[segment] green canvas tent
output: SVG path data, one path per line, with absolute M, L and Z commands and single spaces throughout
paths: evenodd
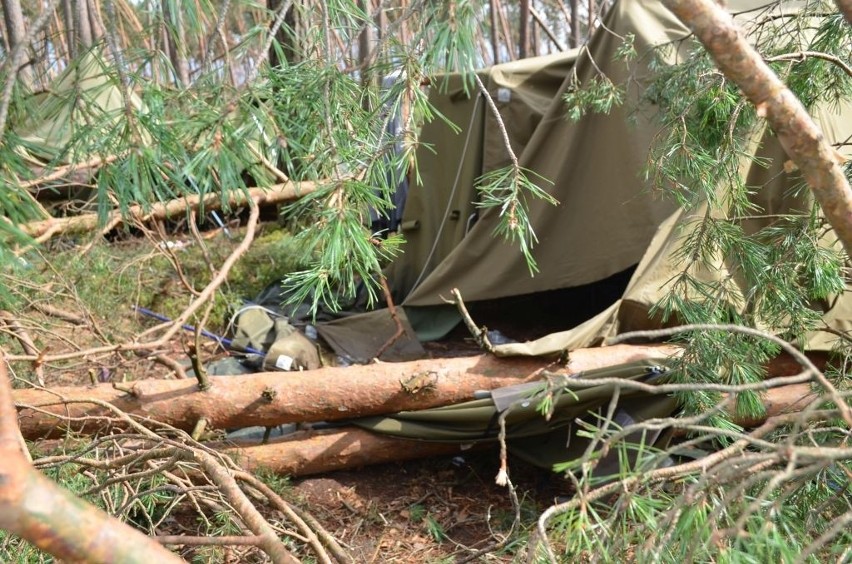
M 539 184 L 559 201 L 558 207 L 538 201 L 530 201 L 530 217 L 539 242 L 533 250 L 541 271 L 532 277 L 517 246 L 492 236 L 498 221 L 498 209 L 482 210 L 478 221 L 437 264 L 425 264 L 426 275 L 404 300 L 408 309 L 441 305 L 453 287 L 457 287 L 468 301 L 487 300 L 588 284 L 605 278 L 637 264 L 659 224 L 675 209 L 645 190 L 639 176 L 658 125 L 640 112 L 631 115 L 634 100 L 641 94 L 636 81 L 629 85 L 628 102 L 606 115 L 586 115 L 578 124 L 568 121 L 563 96 L 576 77 L 580 82 L 596 74 L 595 63 L 617 84 L 627 84 L 630 77 L 641 79 L 646 57 L 631 68 L 613 58 L 622 41 L 610 33 L 597 33 L 585 51 L 568 53 L 561 82 L 552 91 L 536 127 L 514 148 L 521 165 L 544 178 Z M 675 17 L 657 4 L 629 0 L 617 2 L 607 15 L 606 27 L 621 35 L 633 33 L 639 54 L 683 31 Z M 508 163 L 508 158 L 487 158 L 488 152 L 505 152 L 493 118 L 489 113 L 483 129 L 483 164 L 467 181 L 470 206 L 477 198 L 472 185 L 476 176 Z M 422 164 L 423 186 L 409 190 L 409 201 L 422 197 L 424 206 L 444 211 L 442 195 L 449 184 L 445 178 L 432 177 L 428 162 Z M 463 154 L 458 141 L 446 134 L 433 142 L 445 168 Z M 510 107 L 501 100 L 500 90 L 490 83 L 489 89 L 510 132 L 518 125 Z M 395 287 L 398 273 L 421 259 L 406 246 L 403 261 L 388 272 Z M 413 205 L 405 210 L 403 220 L 409 224 L 421 217 L 421 209 Z M 509 64 L 491 68 L 491 75 L 500 75 Z M 546 64 L 547 60 L 530 59 L 525 65 Z M 431 239 L 445 234 L 425 233 L 416 236 Z M 415 236 L 403 229 L 406 238 Z
M 661 319 L 652 317 L 650 310 L 665 296 L 684 264 L 676 255 L 682 241 L 693 233 L 706 211 L 706 206 L 693 210 L 677 210 L 660 225 L 645 251 L 621 298 L 598 315 L 572 329 L 550 335 L 529 343 L 516 343 L 499 346 L 497 353 L 503 355 L 548 355 L 564 350 L 595 345 L 607 338 L 624 332 L 659 328 Z M 810 192 L 796 189 L 802 179 L 784 169 L 788 158 L 774 134 L 767 129 L 756 137 L 750 152 L 756 159 L 743 159 L 742 173 L 748 186 L 757 187 L 749 198 L 761 211 L 760 215 L 743 220 L 739 223 L 747 234 L 755 233 L 771 225 L 776 216 L 807 214 L 812 204 Z M 821 304 L 824 322 L 829 331 L 817 331 L 810 334 L 805 347 L 810 350 L 831 350 L 837 338 L 832 332 L 847 332 L 852 330 L 852 296 L 847 291 Z M 810 111 L 829 143 L 835 144 L 843 157 L 852 158 L 852 147 L 848 142 L 852 135 L 852 103 L 847 101 L 828 107 L 816 107 Z M 738 266 L 730 256 L 726 261 L 720 260 L 711 268 L 706 268 L 694 273 L 699 280 L 707 281 L 731 278 L 737 287 L 731 299 L 745 305 L 748 288 L 738 273 Z M 748 14 L 762 14 L 754 9 L 768 3 L 764 0 L 740 0 L 729 4 L 729 9 L 734 12 L 744 11 Z M 829 246 L 841 246 L 832 232 L 828 232 L 819 243 Z M 790 11 L 798 9 L 801 3 L 789 2 L 773 9 Z
M 521 165 L 551 182 L 540 184 L 560 202 L 556 207 L 537 201 L 530 202 L 530 218 L 539 241 L 533 251 L 542 272 L 531 277 L 518 247 L 493 236 L 498 210 L 478 210 L 474 182 L 479 175 L 507 163 L 497 125 L 479 96 L 467 96 L 457 75 L 436 80 L 429 95 L 433 103 L 462 130 L 457 132 L 437 121 L 423 128 L 422 141 L 435 153 L 419 150 L 421 183 L 411 186 L 401 228 L 407 240 L 404 255 L 386 270 L 396 296 L 421 340 L 441 337 L 460 320 L 454 308 L 443 301 L 457 287 L 468 303 L 597 284 L 638 264 L 621 300 L 599 304 L 604 312 L 576 328 L 529 343 L 498 346 L 499 354 L 546 354 L 563 349 L 591 345 L 616 332 L 658 325 L 647 314 L 677 267 L 671 256 L 692 218 L 652 192 L 641 175 L 657 127 L 653 107 L 639 98 L 648 74 L 649 49 L 687 37 L 690 32 L 660 3 L 620 0 L 607 13 L 604 29 L 593 37 L 586 50 L 495 66 L 480 73 L 501 113 Z M 772 162 L 768 168 L 744 162 L 743 173 L 751 186 L 761 186 L 754 200 L 769 213 L 806 209 L 807 202 L 788 197 L 795 180 L 782 170 L 785 154 L 769 131 L 754 142 L 753 153 Z M 575 75 L 581 82 L 594 74 L 596 65 L 615 83 L 627 85 L 626 102 L 607 115 L 586 115 L 577 124 L 567 120 L 563 95 Z M 831 143 L 852 136 L 852 111 L 846 106 L 832 109 L 818 109 L 815 116 Z M 358 335 L 371 331 L 355 317 L 334 323 L 334 340 L 339 352 L 357 349 Z M 845 329 L 852 325 L 852 306 L 847 299 L 837 299 L 825 318 L 832 328 Z M 742 22 L 761 14 L 768 0 L 734 0 L 727 6 Z M 624 35 L 633 34 L 638 57 L 628 66 L 612 59 Z M 371 314 L 378 341 L 394 333 L 393 325 L 376 323 L 385 314 Z M 705 276 L 724 276 L 733 266 L 721 264 Z M 823 334 L 810 340 L 811 347 L 824 348 L 830 344 Z M 796 10 L 801 3 L 787 2 L 769 9 Z M 746 229 L 758 229 L 765 224 L 752 219 Z
M 33 112 L 14 128 L 20 139 L 22 150 L 43 161 L 64 164 L 78 161 L 74 144 L 80 123 L 93 125 L 99 128 L 109 137 L 110 132 L 123 118 L 126 108 L 124 95 L 109 70 L 109 66 L 97 52 L 91 51 L 82 55 L 57 78 L 49 90 L 34 96 Z M 144 111 L 144 105 L 138 96 L 131 92 L 128 101 L 137 113 Z M 81 156 L 84 160 L 93 156 L 87 153 Z

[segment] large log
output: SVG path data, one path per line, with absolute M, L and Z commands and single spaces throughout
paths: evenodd
M 469 451 L 470 445 L 412 440 L 375 433 L 353 426 L 330 430 L 304 431 L 264 444 L 238 442 L 232 446 L 214 445 L 232 456 L 234 460 L 247 471 L 267 470 L 279 474 L 296 477 L 370 465 L 458 454 Z
M 212 428 L 238 428 L 256 425 L 270 426 L 294 422 L 328 421 L 434 407 L 470 400 L 478 390 L 487 390 L 533 380 L 544 370 L 561 373 L 572 373 L 649 358 L 664 358 L 679 351 L 678 347 L 670 345 L 618 345 L 572 351 L 569 364 L 564 367 L 543 359 L 531 358 L 500 359 L 487 355 L 397 363 L 380 363 L 361 366 L 284 373 L 280 372 L 213 378 L 211 389 L 200 391 L 193 380 L 146 380 L 115 386 L 105 384 L 89 387 L 67 387 L 44 390 L 16 390 L 14 398 L 19 408 L 19 423 L 24 436 L 31 439 L 61 432 L 57 417 L 88 418 L 71 424 L 76 431 L 93 430 L 104 423 L 96 417 L 110 415 L 104 407 L 85 402 L 92 399 L 109 403 L 128 413 L 145 417 L 189 431 L 202 416 Z
M 156 203 L 146 207 L 138 205 L 130 206 L 124 214 L 119 211 L 113 212 L 104 223 L 99 219 L 98 214 L 85 214 L 77 216 L 54 218 L 32 222 L 17 227 L 29 237 L 45 239 L 60 234 L 81 233 L 93 231 L 104 225 L 114 226 L 124 221 L 142 221 L 161 220 L 183 214 L 188 210 L 198 210 L 203 206 L 204 210 L 217 209 L 225 205 L 232 207 L 244 205 L 253 200 L 259 205 L 281 203 L 296 199 L 315 190 L 317 185 L 311 182 L 290 183 L 272 185 L 267 188 L 253 188 L 246 191 L 232 190 L 225 199 L 219 193 L 212 193 L 202 198 L 196 194 L 162 203 Z
M 245 469 L 252 472 L 262 469 L 295 477 L 369 465 L 456 454 L 467 451 L 468 445 L 411 440 L 373 433 L 357 427 L 343 427 L 335 430 L 304 431 L 264 444 L 237 442 L 234 446 L 223 448 Z M 810 389 L 809 384 L 795 384 L 767 390 L 763 398 L 767 417 L 800 411 L 817 397 Z M 764 419 L 737 420 L 743 426 L 758 426 Z

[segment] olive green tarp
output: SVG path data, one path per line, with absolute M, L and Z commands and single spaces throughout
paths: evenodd
M 420 182 L 411 183 L 400 229 L 406 240 L 403 253 L 386 271 L 395 296 L 402 299 L 453 252 L 461 242 L 472 235 L 468 230 L 476 228 L 473 221 L 477 214 L 475 181 L 483 173 L 499 169 L 510 162 L 497 122 L 481 96 L 468 94 L 477 90 L 475 85 L 465 83 L 461 76 L 454 74 L 434 79 L 430 92 L 430 103 L 453 127 L 440 118 L 425 124 L 421 130 L 417 158 Z M 577 56 L 575 51 L 497 65 L 478 73 L 500 110 L 513 151 L 519 155 L 537 129 L 572 68 Z
M 661 320 L 651 316 L 650 311 L 668 292 L 677 274 L 683 271 L 684 263 L 677 253 L 682 241 L 693 233 L 706 213 L 706 205 L 693 210 L 677 210 L 661 224 L 649 244 L 622 297 L 599 315 L 568 331 L 552 334 L 532 342 L 500 345 L 495 352 L 500 355 L 546 355 L 569 349 L 591 346 L 615 335 L 631 331 L 660 328 Z M 803 182 L 797 173 L 788 173 L 785 164 L 789 159 L 774 134 L 767 129 L 755 137 L 752 147 L 747 149 L 751 157 L 743 159 L 741 174 L 753 191 L 749 198 L 759 211 L 753 216 L 738 222 L 746 234 L 752 234 L 770 226 L 776 217 L 808 215 L 813 202 L 810 192 L 799 188 Z M 823 321 L 828 331 L 816 331 L 808 335 L 806 348 L 810 350 L 830 350 L 836 343 L 836 333 L 852 331 L 852 297 L 848 283 L 846 292 L 815 305 L 823 311 Z M 812 108 L 810 112 L 829 143 L 834 144 L 845 158 L 852 158 L 852 104 L 847 101 L 835 105 Z M 747 308 L 749 288 L 739 274 L 740 270 L 735 258 L 728 257 L 726 261 L 720 260 L 711 267 L 691 272 L 701 283 L 731 278 L 737 287 L 731 290 L 731 302 Z M 801 6 L 801 2 L 787 2 L 773 8 L 771 14 L 755 8 L 766 4 L 766 0 L 737 0 L 728 4 L 728 9 L 735 13 L 744 11 L 746 17 L 765 17 L 785 11 L 795 11 Z M 825 246 L 842 248 L 832 230 L 828 231 L 819 243 Z M 622 7 L 633 3 L 621 1 Z
M 88 51 L 72 63 L 54 82 L 48 91 L 35 95 L 31 111 L 21 123 L 15 125 L 15 132 L 19 137 L 22 149 L 37 159 L 56 164 L 65 164 L 95 157 L 90 147 L 74 147 L 81 127 L 96 127 L 103 131 L 102 140 L 114 136 L 113 128 L 122 120 L 127 109 L 126 102 L 137 112 L 144 112 L 144 105 L 138 96 L 131 91 L 126 99 L 104 59 L 95 51 Z
M 506 428 L 507 446 L 512 453 L 532 464 L 549 469 L 555 465 L 581 458 L 590 441 L 579 433 L 588 429 L 577 423 L 578 418 L 593 428 L 604 426 L 604 431 L 610 433 L 644 420 L 671 416 L 676 409 L 676 401 L 670 396 L 623 388 L 615 395 L 615 385 L 608 383 L 587 387 L 568 386 L 553 390 L 553 416 L 546 420 L 540 409 L 541 398 L 534 395 L 544 390 L 546 384 L 539 382 L 491 391 L 490 397 L 439 408 L 358 419 L 350 422 L 375 432 L 411 439 L 469 444 L 496 442 L 499 430 L 498 416 L 506 410 Z M 582 378 L 592 380 L 614 378 L 654 383 L 663 378 L 667 370 L 664 361 L 647 360 L 589 371 L 582 374 Z M 662 448 L 668 434 L 658 431 L 630 433 L 620 443 Z M 613 460 L 605 461 L 598 469 L 601 476 L 617 471 L 617 453 Z M 619 399 L 613 410 L 613 420 L 605 426 L 605 417 L 615 396 Z
M 501 113 L 521 165 L 550 181 L 539 183 L 560 202 L 555 206 L 531 200 L 529 213 L 538 241 L 533 251 L 541 271 L 532 277 L 517 246 L 492 235 L 499 218 L 497 209 L 482 210 L 472 227 L 468 221 L 476 209 L 475 177 L 505 163 L 505 151 L 494 120 L 479 97 L 466 96 L 459 76 L 445 77 L 446 90 L 437 89 L 438 79 L 430 94 L 431 101 L 462 130 L 457 134 L 440 121 L 424 126 L 422 139 L 435 153 L 419 150 L 422 183 L 411 187 L 403 219 L 404 253 L 386 273 L 421 341 L 442 336 L 460 320 L 453 306 L 444 303 L 456 287 L 468 303 L 592 284 L 639 263 L 623 297 L 598 316 L 569 331 L 550 335 L 534 342 L 496 346 L 499 355 L 540 355 L 599 343 L 608 336 L 629 330 L 659 327 L 658 320 L 649 319 L 649 309 L 658 302 L 679 265 L 672 254 L 705 210 L 679 211 L 673 202 L 661 200 L 642 177 L 651 144 L 658 130 L 654 107 L 640 98 L 651 74 L 647 69 L 652 47 L 672 43 L 684 50 L 689 32 L 659 1 L 619 0 L 606 15 L 605 26 L 591 39 L 587 50 L 492 67 L 480 73 Z M 764 216 L 809 210 L 810 198 L 790 196 L 800 179 L 783 171 L 787 158 L 773 134 L 767 131 L 743 149 L 759 159 L 743 158 L 742 174 L 755 190 L 753 198 Z M 587 115 L 575 124 L 567 119 L 563 95 L 575 76 L 582 82 L 597 73 L 595 66 L 628 91 L 624 104 L 607 115 Z M 849 105 L 812 110 L 829 143 L 844 142 L 852 135 L 852 113 Z M 727 5 L 740 23 L 800 8 L 801 2 L 769 3 L 765 0 L 734 0 Z M 846 295 L 825 304 L 825 320 L 831 329 L 848 330 L 852 325 L 852 304 Z M 633 34 L 638 57 L 628 65 L 612 58 L 626 34 Z M 737 271 L 736 264 L 719 264 L 701 274 L 708 279 L 719 279 Z M 831 347 L 830 334 L 814 334 L 807 345 L 814 350 Z M 751 219 L 742 224 L 748 233 L 769 225 L 769 219 Z M 359 323 L 357 317 L 346 320 L 353 328 Z M 848 156 L 852 150 L 848 144 L 840 150 Z

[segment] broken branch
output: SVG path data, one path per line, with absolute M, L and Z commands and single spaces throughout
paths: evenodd
M 189 210 L 208 209 L 218 209 L 224 205 L 232 207 L 245 205 L 254 200 L 258 204 L 274 204 L 296 199 L 315 190 L 318 184 L 310 182 L 295 183 L 290 182 L 271 186 L 267 188 L 254 188 L 244 191 L 232 190 L 225 199 L 218 193 L 211 193 L 202 198 L 196 195 L 154 204 L 148 207 L 138 205 L 130 206 L 123 215 L 117 210 L 106 219 L 106 224 L 118 224 L 131 220 L 141 222 L 166 219 Z M 103 225 L 97 214 L 86 214 L 63 218 L 53 218 L 24 224 L 18 227 L 24 234 L 42 241 L 59 234 L 83 233 L 93 231 Z

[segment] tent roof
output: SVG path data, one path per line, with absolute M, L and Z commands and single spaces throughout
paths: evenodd
M 607 15 L 607 27 L 619 33 L 634 33 L 639 64 L 629 69 L 621 62 L 612 60 L 622 41 L 612 33 L 598 33 L 579 57 L 549 100 L 547 110 L 519 154 L 520 165 L 548 180 L 538 183 L 561 203 L 557 207 L 538 201 L 529 201 L 529 215 L 539 242 L 532 251 L 542 271 L 532 277 L 517 245 L 492 236 L 499 220 L 499 209 L 486 209 L 471 230 L 406 298 L 405 306 L 438 306 L 455 286 L 469 302 L 577 286 L 600 280 L 638 263 L 659 224 L 674 210 L 674 203 L 661 200 L 645 188 L 639 175 L 646 162 L 648 149 L 658 127 L 639 111 L 633 124 L 628 119 L 641 88 L 635 83 L 630 83 L 627 103 L 606 115 L 588 115 L 577 123 L 567 121 L 563 94 L 572 82 L 573 72 L 582 81 L 596 74 L 596 64 L 617 84 L 629 84 L 628 78 L 641 78 L 642 55 L 653 46 L 687 34 L 685 28 L 661 4 L 629 0 L 617 2 Z M 483 155 L 502 148 L 500 138 L 485 127 Z M 501 113 L 510 130 L 516 127 L 516 119 L 501 106 Z M 488 87 L 500 107 L 499 91 Z

